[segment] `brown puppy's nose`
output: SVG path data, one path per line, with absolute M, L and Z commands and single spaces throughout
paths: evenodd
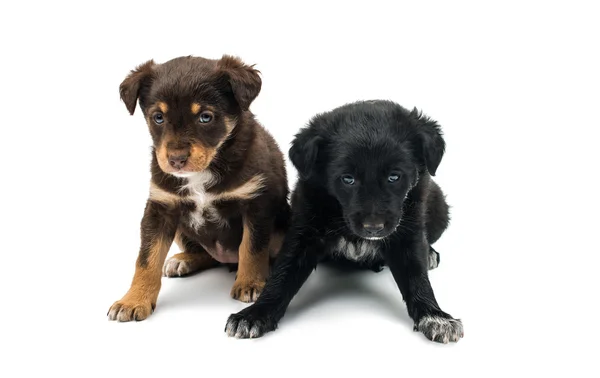
M 170 155 L 168 161 L 169 159 L 169 164 L 173 167 L 177 169 L 180 169 L 184 167 L 187 161 L 189 155 L 187 154 L 184 154 L 180 155 Z

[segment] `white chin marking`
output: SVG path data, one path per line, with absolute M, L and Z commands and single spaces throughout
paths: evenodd
M 196 172 L 170 172 L 170 174 L 176 177 L 181 178 L 188 178 L 193 176 L 198 173 Z
M 344 257 L 347 259 L 355 261 L 360 261 L 373 260 L 378 256 L 380 244 L 378 243 L 372 243 L 371 240 L 360 240 L 356 242 L 352 242 L 341 236 L 334 248 L 333 253 Z

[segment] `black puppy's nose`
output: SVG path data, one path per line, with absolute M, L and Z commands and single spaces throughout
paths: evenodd
M 188 155 L 170 155 L 168 161 L 169 159 L 169 164 L 173 167 L 177 169 L 180 169 L 184 167 L 187 161 L 188 157 Z
M 365 222 L 364 224 L 363 222 L 363 227 L 368 234 L 374 235 L 378 233 L 384 229 L 384 223 L 382 222 Z

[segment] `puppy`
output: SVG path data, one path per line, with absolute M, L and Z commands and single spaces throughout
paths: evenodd
M 438 267 L 439 255 L 431 246 L 442 234 L 449 222 L 449 208 L 440 187 L 432 180 L 444 154 L 445 146 L 440 127 L 428 118 L 388 101 L 366 101 L 346 105 L 316 117 L 296 135 L 289 153 L 290 158 L 299 173 L 299 179 L 292 196 L 292 223 L 270 277 L 258 302 L 229 317 L 225 330 L 229 336 L 240 338 L 254 338 L 276 329 L 290 302 L 320 260 L 331 260 L 379 271 L 384 264 L 389 267 L 414 322 L 414 328 L 431 340 L 446 343 L 459 340 L 463 335 L 462 323 L 442 310 L 436 301 L 428 276 L 428 269 Z
M 238 271 L 230 296 L 245 302 L 255 301 L 262 290 L 269 270 L 269 258 L 278 252 L 289 221 L 288 188 L 283 155 L 273 138 L 255 119 L 249 107 L 261 90 L 261 79 L 258 71 L 234 57 L 224 56 L 219 61 L 190 56 L 173 59 L 161 65 L 150 61 L 139 66 L 128 75 L 120 86 L 120 96 L 132 116 L 138 101 L 153 141 L 149 195 L 141 225 L 141 245 L 132 284 L 125 296 L 110 307 L 108 314 L 110 320 L 126 321 L 146 319 L 154 310 L 161 285 L 161 273 L 168 277 L 179 277 L 222 264 L 238 264 Z M 182 251 L 164 263 L 173 240 Z

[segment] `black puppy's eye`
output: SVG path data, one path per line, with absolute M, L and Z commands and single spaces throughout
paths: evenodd
M 156 124 L 159 125 L 163 123 L 164 123 L 164 118 L 162 113 L 157 113 L 153 115 L 153 119 Z
M 355 182 L 355 180 L 353 176 L 349 175 L 343 175 L 341 178 L 343 183 L 347 185 L 353 185 Z
M 388 178 L 388 182 L 393 183 L 399 180 L 399 175 L 397 174 L 391 174 Z
M 204 112 L 200 114 L 199 118 L 199 122 L 202 123 L 206 123 L 210 122 L 213 118 L 212 114 L 211 114 L 208 112 Z

